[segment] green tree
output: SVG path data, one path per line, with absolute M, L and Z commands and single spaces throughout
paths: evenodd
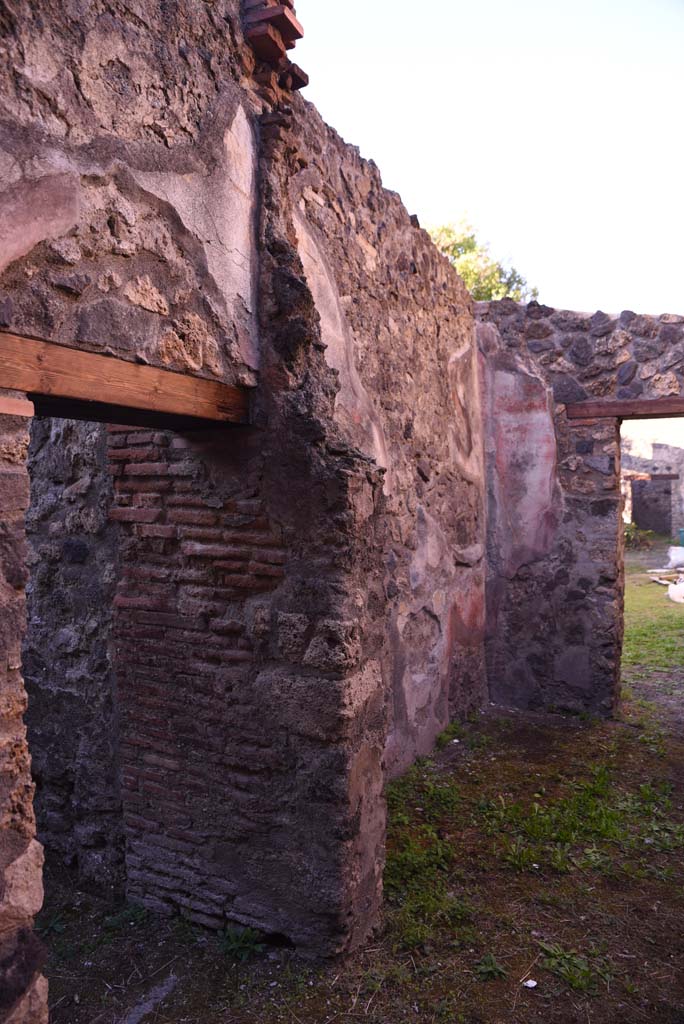
M 527 281 L 517 270 L 494 259 L 490 252 L 488 245 L 479 241 L 471 224 L 464 222 L 460 224 L 450 224 L 430 230 L 431 237 L 442 253 L 449 259 L 476 301 L 486 301 L 510 298 L 517 302 L 528 302 L 538 297 L 537 289 L 529 286 Z

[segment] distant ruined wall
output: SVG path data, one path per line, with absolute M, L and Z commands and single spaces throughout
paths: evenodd
M 378 170 L 323 123 L 313 108 L 297 101 L 294 120 L 300 167 L 290 184 L 298 251 L 316 304 L 327 364 L 336 372 L 339 388 L 335 401 L 335 420 L 346 443 L 383 470 L 382 533 L 375 540 L 378 562 L 359 594 L 359 618 L 366 634 L 368 649 L 381 667 L 389 698 L 390 724 L 386 754 L 387 769 L 392 775 L 432 748 L 436 736 L 453 718 L 464 716 L 487 700 L 484 661 L 484 501 L 480 387 L 471 301 L 465 286 L 408 214 L 398 196 L 383 189 Z
M 117 530 L 109 515 L 113 491 L 107 460 L 106 429 L 101 425 L 54 419 L 32 422 L 28 466 L 31 479 L 31 502 L 27 518 L 31 576 L 28 587 L 28 620 L 23 652 L 24 677 L 29 697 L 27 721 L 37 791 L 35 803 L 40 841 L 64 862 L 77 867 L 81 875 L 97 880 L 121 881 L 123 867 L 121 802 L 118 749 L 118 708 L 109 646 L 117 561 Z
M 670 537 L 672 532 L 672 501 L 673 481 L 667 480 L 652 479 L 650 480 L 635 480 L 631 481 L 632 493 L 632 520 L 640 529 L 649 530 L 665 536 Z
M 623 441 L 622 450 L 622 472 L 628 471 L 658 475 L 671 475 L 673 479 L 660 481 L 660 487 L 669 484 L 670 503 L 669 512 L 669 524 L 664 532 L 669 533 L 677 541 L 680 528 L 684 528 L 684 449 L 677 446 L 657 442 L 652 445 L 651 458 L 633 454 L 630 446 Z
M 614 711 L 618 699 L 623 597 L 619 434 L 616 420 L 567 420 L 565 404 L 589 399 L 652 399 L 681 393 L 684 376 L 684 316 L 649 317 L 624 311 L 619 317 L 556 310 L 534 303 L 524 307 L 507 300 L 477 305 L 478 331 L 485 381 L 485 414 L 488 503 L 487 663 L 491 696 L 498 702 L 525 708 L 549 708 L 606 715 Z

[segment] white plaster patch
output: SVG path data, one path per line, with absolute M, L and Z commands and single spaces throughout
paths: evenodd
M 251 367 L 257 370 L 259 363 L 258 341 L 255 312 L 257 267 L 255 223 L 256 195 L 256 145 L 251 125 L 244 110 L 240 107 L 224 137 L 224 161 L 211 175 L 132 171 L 137 183 L 173 206 L 186 227 L 204 246 L 209 271 L 224 297 L 229 310 L 234 310 L 241 301 L 250 316 L 249 335 L 245 338 L 240 331 L 240 356 Z
M 317 244 L 304 217 L 296 210 L 294 219 L 300 257 L 321 321 L 322 342 L 327 346 L 325 354 L 328 365 L 338 371 L 340 387 L 335 404 L 336 415 L 352 442 L 374 458 L 378 465 L 388 470 L 384 482 L 385 493 L 391 493 L 392 487 L 390 462 L 382 423 L 359 376 L 356 364 L 356 346 L 352 331 L 344 315 L 334 277 L 326 257 Z
M 450 562 L 450 546 L 439 524 L 427 511 L 423 506 L 419 506 L 417 512 L 416 534 L 418 542 L 411 561 L 409 572 L 411 588 L 414 593 L 429 586 L 435 575 L 434 571 L 441 566 L 446 569 Z
M 441 680 L 424 672 L 417 672 L 411 673 L 407 671 L 404 676 L 403 686 L 406 703 L 406 709 L 410 726 L 413 731 L 419 723 L 421 719 L 427 717 L 428 710 L 433 707 L 441 691 Z
M 20 163 L 12 152 L 0 149 L 0 187 L 4 189 L 21 180 L 22 176 L 22 169 Z
M 484 460 L 481 392 L 477 346 L 473 337 L 469 337 L 450 354 L 447 366 L 453 409 L 453 419 L 447 424 L 451 459 L 471 481 L 481 482 Z

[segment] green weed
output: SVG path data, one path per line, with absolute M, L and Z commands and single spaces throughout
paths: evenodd
M 405 831 L 393 836 L 393 843 L 388 853 L 385 874 L 385 889 L 388 894 L 398 895 L 430 887 L 438 881 L 440 874 L 446 873 L 453 859 L 454 851 L 448 842 L 439 837 L 434 828 L 428 825 L 418 825 L 411 832 Z
M 574 991 L 593 995 L 597 990 L 599 980 L 603 980 L 607 985 L 611 977 L 608 962 L 597 957 L 591 961 L 574 950 L 565 950 L 560 945 L 540 942 L 539 945 L 543 953 L 542 966 L 563 981 Z
M 665 756 L 667 752 L 664 733 L 661 729 L 651 724 L 647 723 L 642 734 L 640 735 L 639 740 L 646 748 L 650 753 L 661 758 Z
M 517 836 L 514 840 L 510 841 L 505 849 L 503 857 L 504 861 L 516 870 L 523 872 L 538 869 L 539 865 L 537 861 L 538 851 L 525 843 L 521 837 Z
M 442 750 L 451 742 L 455 739 L 459 739 L 463 737 L 463 727 L 461 723 L 457 722 L 452 722 L 447 727 L 437 738 L 436 743 L 437 750 Z
M 557 872 L 563 874 L 570 872 L 574 865 L 571 855 L 571 846 L 567 843 L 557 843 L 549 848 L 549 856 L 550 866 Z
M 507 971 L 498 962 L 492 953 L 487 953 L 475 966 L 475 974 L 480 981 L 491 981 L 507 977 Z
M 254 929 L 248 928 L 226 927 L 221 934 L 220 942 L 222 950 L 228 957 L 239 962 L 244 963 L 252 957 L 263 952 L 265 947 L 262 941 L 261 933 Z
M 430 765 L 423 762 L 414 766 L 400 778 L 392 782 L 387 789 L 387 799 L 390 818 L 394 826 L 407 825 L 411 819 L 411 811 L 418 811 L 426 823 L 433 823 L 456 815 L 461 808 L 462 802 L 458 786 L 450 779 L 429 772 Z

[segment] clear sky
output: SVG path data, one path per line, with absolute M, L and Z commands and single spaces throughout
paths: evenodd
M 437 0 L 427 3 L 408 0 L 296 0 L 297 13 L 307 33 L 293 56 L 312 77 L 305 95 L 316 104 L 326 120 L 379 165 L 386 186 L 399 192 L 408 208 L 426 226 L 468 217 L 498 258 L 507 258 L 539 289 L 541 302 L 566 308 L 615 312 L 626 308 L 645 313 L 684 312 L 684 4 L 684 0 Z

